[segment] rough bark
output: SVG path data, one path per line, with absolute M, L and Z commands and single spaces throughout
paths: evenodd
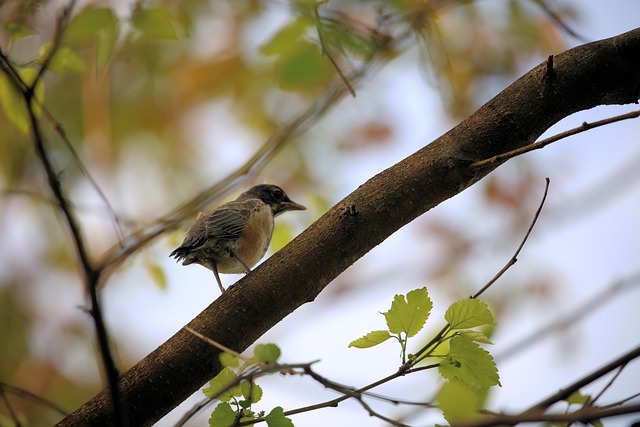
M 263 334 L 304 303 L 312 301 L 336 276 L 404 225 L 473 184 L 493 170 L 497 165 L 480 170 L 469 166 L 474 162 L 533 143 L 548 128 L 566 116 L 600 105 L 637 103 L 640 93 L 640 28 L 615 37 L 583 45 L 553 57 L 531 70 L 449 132 L 402 161 L 373 177 L 336 205 L 288 245 L 241 280 L 190 322 L 188 326 L 237 351 L 243 351 Z M 183 329 L 121 376 L 121 387 L 133 427 L 152 425 L 219 372 L 218 350 Z M 103 391 L 59 423 L 60 427 L 109 425 L 108 393 Z

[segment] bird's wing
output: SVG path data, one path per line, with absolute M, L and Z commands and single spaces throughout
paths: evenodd
M 185 239 L 181 246 L 184 248 L 195 248 L 203 245 L 205 242 L 213 240 L 230 240 L 239 238 L 243 230 L 251 211 L 257 207 L 258 200 L 249 200 L 242 202 L 231 202 L 218 209 L 202 214 L 192 225 L 187 232 Z

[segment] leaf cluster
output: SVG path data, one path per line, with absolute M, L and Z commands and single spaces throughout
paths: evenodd
M 434 306 L 425 287 L 408 292 L 406 295 L 395 295 L 389 310 L 382 313 L 387 323 L 387 329 L 372 331 L 350 343 L 348 347 L 365 348 L 373 347 L 393 338 L 400 344 L 402 364 L 400 369 L 408 373 L 421 370 L 419 364 L 427 359 L 434 359 L 439 361 L 436 365 L 439 373 L 447 381 L 442 387 L 438 396 L 438 401 L 446 419 L 451 422 L 469 419 L 477 415 L 480 404 L 484 399 L 489 388 L 500 384 L 497 368 L 492 356 L 479 344 L 492 344 L 487 335 L 476 328 L 494 325 L 494 318 L 487 304 L 481 300 L 470 298 L 454 302 L 443 315 L 448 324 L 425 345 L 412 355 L 407 353 L 408 340 L 418 334 L 424 327 Z
M 209 425 L 213 427 L 223 427 L 234 426 L 244 422 L 250 422 L 260 418 L 266 421 L 268 427 L 293 427 L 291 420 L 285 417 L 283 407 L 273 408 L 269 413 L 254 411 L 252 405 L 259 402 L 263 395 L 263 390 L 254 380 L 257 376 L 278 371 L 277 361 L 282 353 L 276 344 L 257 344 L 254 350 L 254 356 L 241 362 L 240 357 L 226 352 L 221 354 L 220 361 L 225 367 L 209 382 L 209 386 L 202 391 L 209 399 L 221 401 L 213 411 L 209 420 Z

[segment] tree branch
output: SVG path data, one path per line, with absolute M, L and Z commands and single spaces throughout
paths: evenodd
M 640 28 L 618 36 L 577 47 L 554 57 L 551 76 L 546 62 L 534 68 L 454 128 L 419 151 L 370 179 L 331 209 L 288 245 L 243 278 L 189 323 L 189 327 L 240 353 L 268 330 L 301 305 L 312 300 L 340 273 L 404 225 L 477 182 L 499 164 L 479 169 L 470 167 L 473 163 L 532 144 L 549 127 L 568 115 L 599 105 L 636 103 L 640 92 L 640 33 Z M 134 425 L 151 425 L 220 371 L 219 351 L 183 329 L 122 375 L 121 382 L 127 401 L 133 409 L 130 422 Z M 61 422 L 58 426 L 107 425 L 111 419 L 106 407 L 106 395 L 103 391 Z

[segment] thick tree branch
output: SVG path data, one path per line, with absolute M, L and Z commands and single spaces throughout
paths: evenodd
M 189 327 L 234 350 L 242 351 L 298 307 L 312 300 L 340 273 L 397 230 L 417 217 L 472 185 L 493 170 L 499 164 L 493 164 L 481 169 L 471 168 L 470 164 L 531 144 L 552 125 L 570 114 L 600 105 L 636 103 L 640 93 L 640 29 L 612 38 L 584 45 L 555 56 L 550 67 L 546 61 L 526 74 L 449 132 L 409 157 L 372 178 L 336 205 L 292 242 L 232 287 L 189 323 Z M 220 370 L 219 351 L 183 329 L 121 376 L 121 387 L 131 410 L 131 425 L 151 425 L 186 398 Z M 109 425 L 109 415 L 106 409 L 107 394 L 103 391 L 58 425 L 62 426 Z

